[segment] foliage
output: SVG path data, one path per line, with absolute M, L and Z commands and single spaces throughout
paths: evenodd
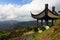
M 4 35 L 1 33 L 0 34 L 0 40 L 3 40 Z
M 34 27 L 34 32 L 38 32 L 38 28 L 36 27 Z
M 39 28 L 43 31 L 46 30 L 44 26 L 43 26 Z
M 40 33 L 33 35 L 34 36 L 29 39 L 32 40 L 60 40 L 60 16 L 58 20 L 56 20 L 56 22 L 55 26 L 52 27 L 47 30 L 46 30 L 41 33 Z
M 47 30 L 45 30 L 45 28 L 44 27 L 40 27 L 40 29 L 42 29 L 43 31 L 42 33 L 38 33 L 38 34 L 33 35 L 33 37 L 32 36 L 30 40 L 57 40 L 60 39 L 59 37 L 60 37 L 60 18 L 56 21 L 56 24 L 55 24 L 56 25 Z M 38 31 L 38 27 L 36 25 L 31 25 L 31 26 L 17 30 L 12 30 L 11 32 L 6 32 L 6 33 L 0 33 L 0 40 L 4 40 L 5 39 L 6 40 L 6 39 L 8 40 L 11 39 L 11 40 L 17 39 L 18 36 L 20 38 L 25 33 L 27 34 L 28 32 L 30 33 L 29 31 L 34 30 L 34 32 L 37 32 Z M 58 30 L 54 30 L 58 28 Z M 56 31 L 54 32 L 54 31 Z M 50 25 L 50 24 L 49 24 Z M 45 31 L 44 30 L 45 30 Z M 26 32 L 27 32 L 27 33 Z

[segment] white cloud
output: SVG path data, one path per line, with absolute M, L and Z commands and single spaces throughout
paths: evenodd
M 9 20 L 13 19 L 17 16 L 13 15 L 10 15 L 5 19 Z
M 60 2 L 59 3 L 60 0 L 32 0 L 32 2 L 28 4 L 22 5 L 24 6 L 16 5 L 17 6 L 10 4 L 6 4 L 4 5 L 0 4 L 0 20 L 14 20 L 25 21 L 29 21 L 34 19 L 31 17 L 30 11 L 31 11 L 35 14 L 36 14 L 44 9 L 45 4 L 48 3 L 49 5 L 50 10 L 52 6 L 56 6 L 57 9 L 58 7 Z M 57 5 L 58 5 L 58 6 L 57 7 Z M 60 9 L 58 9 L 58 10 L 59 10 Z

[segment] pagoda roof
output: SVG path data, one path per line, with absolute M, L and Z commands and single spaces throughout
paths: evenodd
M 36 19 L 47 19 L 45 18 L 52 19 L 57 19 L 59 17 L 56 11 L 54 11 L 54 12 L 50 10 L 47 8 L 45 8 L 42 12 L 36 15 L 35 15 L 31 13 L 31 16 Z M 47 10 L 48 11 L 46 11 L 46 10 Z M 46 13 L 47 12 L 47 15 Z

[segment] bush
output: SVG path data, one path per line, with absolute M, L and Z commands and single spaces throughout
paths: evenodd
M 38 28 L 36 27 L 34 27 L 34 32 L 38 32 Z
M 0 40 L 4 40 L 4 36 L 5 37 L 1 32 L 0 34 Z
M 45 27 L 41 26 L 43 27 L 40 27 L 42 31 L 46 30 Z

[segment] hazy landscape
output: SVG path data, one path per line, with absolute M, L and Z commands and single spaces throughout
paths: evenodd
M 60 0 L 0 0 L 0 40 L 60 40 Z

